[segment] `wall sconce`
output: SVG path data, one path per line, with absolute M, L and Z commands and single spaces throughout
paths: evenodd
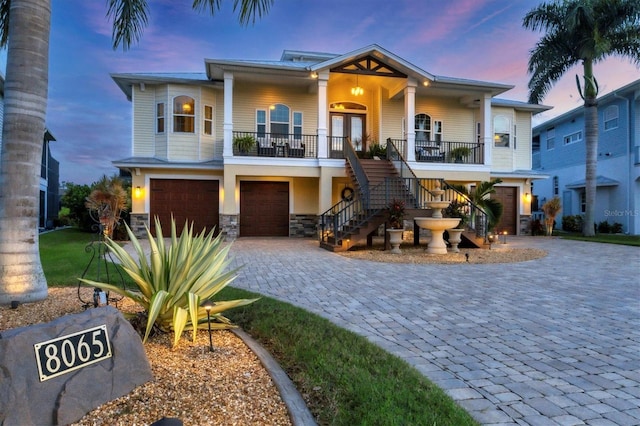
M 528 192 L 527 191 L 524 195 L 524 200 L 526 203 L 530 203 L 531 201 L 531 194 Z
M 206 301 L 202 302 L 200 306 L 204 308 L 206 310 L 207 314 L 208 331 L 209 335 L 209 351 L 212 352 L 214 351 L 212 342 L 212 338 L 210 320 L 210 312 L 213 307 L 214 307 L 215 303 L 211 300 L 204 300 Z
M 313 80 L 314 79 L 318 78 L 318 76 L 317 72 L 311 72 L 310 76 Z
M 134 197 L 137 198 L 141 198 L 142 194 L 142 191 L 140 186 L 136 186 L 136 188 L 134 190 Z

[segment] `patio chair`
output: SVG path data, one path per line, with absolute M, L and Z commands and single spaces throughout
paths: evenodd
M 286 143 L 286 148 L 288 158 L 289 157 L 300 158 L 304 158 L 305 148 L 305 144 L 299 142 L 295 142 L 291 144 L 290 143 Z M 298 145 L 296 146 L 291 146 L 293 145 Z
M 275 143 L 272 142 L 270 143 L 266 141 L 258 141 L 257 146 L 257 155 L 260 156 L 264 156 L 275 157 L 276 154 Z

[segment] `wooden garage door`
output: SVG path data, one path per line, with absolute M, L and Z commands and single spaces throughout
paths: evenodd
M 495 186 L 496 193 L 491 195 L 491 198 L 499 200 L 503 205 L 503 214 L 501 219 L 495 229 L 496 232 L 502 232 L 506 230 L 509 235 L 516 235 L 517 211 L 517 187 L 501 187 Z
M 289 182 L 258 182 L 248 181 L 240 183 L 240 236 L 289 236 Z
M 175 219 L 178 232 L 182 229 L 186 220 L 193 222 L 194 232 L 199 233 L 204 229 L 209 230 L 215 227 L 217 234 L 219 230 L 219 182 L 215 180 L 160 179 L 150 179 L 150 220 L 151 230 L 155 233 L 154 217 L 159 216 L 164 236 L 170 236 L 170 226 L 172 214 Z

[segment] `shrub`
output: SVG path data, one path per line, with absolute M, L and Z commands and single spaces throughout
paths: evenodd
M 544 226 L 541 220 L 539 219 L 535 219 L 531 221 L 531 235 L 533 236 L 540 235 L 544 235 L 545 231 Z
M 563 216 L 562 221 L 562 230 L 569 232 L 582 232 L 583 228 L 584 222 L 582 215 L 574 215 L 572 216 Z
M 597 224 L 597 232 L 600 233 L 610 233 L 611 229 L 610 225 L 607 221 L 603 221 Z
M 614 234 L 619 234 L 623 233 L 623 226 L 621 223 L 617 222 L 615 222 L 611 227 L 610 232 Z
M 230 262 L 227 256 L 231 245 L 222 247 L 222 234 L 214 238 L 213 230 L 205 235 L 205 231 L 193 237 L 193 226 L 186 223 L 179 239 L 177 235 L 175 221 L 171 220 L 171 244 L 166 247 L 159 219 L 155 219 L 156 239 L 146 227 L 151 253 L 148 260 L 138 240 L 127 225 L 127 232 L 138 257 L 137 261 L 119 245 L 111 239 L 106 238 L 106 244 L 135 283 L 138 291 L 133 291 L 105 283 L 81 279 L 82 282 L 129 297 L 139 304 L 145 309 L 146 321 L 143 342 L 147 340 L 154 325 L 164 332 L 174 331 L 173 347 L 176 346 L 183 331 L 191 328 L 193 341 L 195 341 L 197 328 L 207 328 L 207 312 L 200 306 L 201 300 L 211 299 L 220 291 L 236 278 L 237 269 L 227 270 Z M 241 299 L 229 301 L 216 301 L 214 307 L 209 311 L 212 321 L 211 328 L 224 329 L 235 327 L 228 319 L 220 314 L 226 310 L 251 303 L 258 299 Z

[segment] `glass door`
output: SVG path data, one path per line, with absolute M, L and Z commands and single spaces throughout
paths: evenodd
M 337 145 L 341 145 L 342 138 L 349 138 L 353 147 L 356 152 L 361 152 L 366 150 L 365 130 L 366 114 L 336 113 L 331 113 L 331 150 L 341 149 Z

